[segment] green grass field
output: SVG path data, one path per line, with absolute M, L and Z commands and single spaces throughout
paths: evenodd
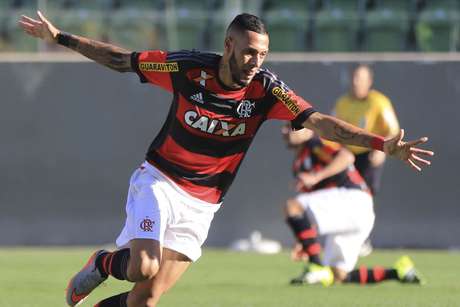
M 288 280 L 300 272 L 301 266 L 289 260 L 287 253 L 272 255 L 243 254 L 219 250 L 206 249 L 202 258 L 188 270 L 176 286 L 162 298 L 159 306 L 240 307 L 292 306 L 363 307 L 383 306 L 418 307 L 423 306 L 436 307 L 460 306 L 460 283 L 457 276 L 460 272 L 460 254 L 438 251 L 378 251 L 360 261 L 363 265 L 391 265 L 400 255 L 409 254 L 428 280 L 428 285 L 421 287 L 390 282 L 372 286 L 346 285 L 338 285 L 327 288 L 316 286 L 293 287 L 288 285 Z M 64 291 L 69 277 L 85 263 L 92 250 L 88 248 L 0 248 L 0 307 L 45 307 L 65 306 Z M 101 299 L 129 289 L 129 283 L 110 280 L 99 287 L 82 306 L 92 306 Z

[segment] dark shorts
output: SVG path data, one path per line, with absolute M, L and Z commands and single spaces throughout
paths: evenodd
M 355 155 L 355 167 L 363 177 L 367 184 L 371 190 L 372 194 L 375 196 L 378 192 L 380 188 L 381 179 L 383 171 L 383 165 L 376 167 L 371 166 L 371 164 L 369 160 L 369 156 L 370 152 Z

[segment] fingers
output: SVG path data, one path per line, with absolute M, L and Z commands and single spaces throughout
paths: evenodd
M 24 15 L 21 15 L 21 21 L 23 21 L 31 24 L 42 25 L 42 22 L 40 21 L 38 21 L 34 19 Z
M 26 33 L 32 36 L 39 37 L 40 37 L 40 35 L 38 31 L 37 33 L 37 28 L 33 25 L 29 23 L 21 21 L 18 21 L 19 24 Z
M 24 28 L 31 29 L 35 26 L 34 25 L 24 21 L 21 20 L 17 22 Z
M 20 21 L 19 19 L 18 23 L 23 29 L 26 33 L 32 36 L 39 37 L 41 37 L 40 31 L 42 24 L 42 22 L 36 20 L 31 18 L 24 15 L 22 15 Z
M 412 168 L 420 172 L 421 170 L 421 168 L 410 159 L 408 159 L 407 162 L 411 168 Z
M 427 137 L 423 137 L 416 140 L 405 143 L 408 144 L 409 146 L 413 146 L 424 143 L 428 141 L 428 138 Z
M 431 164 L 431 162 L 427 160 L 423 159 L 412 153 L 408 159 L 406 161 L 407 164 L 412 168 L 420 172 L 422 169 L 420 165 L 419 164 L 423 164 L 426 166 L 432 165 Z M 420 163 L 417 165 L 416 161 Z
M 401 142 L 404 137 L 405 132 L 404 129 L 400 129 L 400 131 L 398 137 L 398 142 Z
M 414 154 L 411 154 L 411 159 L 416 160 L 426 165 L 431 165 L 431 162 L 427 160 L 421 158 Z
M 47 24 L 48 24 L 50 23 L 40 11 L 37 11 L 37 15 L 38 15 L 41 21 Z
M 413 153 L 417 153 L 429 156 L 434 156 L 434 152 L 432 151 L 416 148 L 412 147 L 411 149 L 410 147 L 410 152 Z
M 42 13 L 39 11 L 37 11 L 37 14 L 41 21 L 44 22 L 46 20 Z

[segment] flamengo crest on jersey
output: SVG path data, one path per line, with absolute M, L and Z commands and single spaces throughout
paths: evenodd
M 255 107 L 255 103 L 250 101 L 251 100 L 242 100 L 239 104 L 237 108 L 237 114 L 238 114 L 240 118 L 249 118 L 251 115 L 251 113 Z

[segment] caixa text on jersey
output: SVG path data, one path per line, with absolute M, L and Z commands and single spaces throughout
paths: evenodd
M 209 134 L 218 135 L 226 137 L 232 137 L 237 136 L 244 135 L 246 130 L 246 123 L 242 122 L 237 124 L 230 123 L 222 120 L 212 119 L 204 115 L 199 116 L 196 111 L 190 110 L 184 113 L 184 120 L 187 125 L 193 128 Z

